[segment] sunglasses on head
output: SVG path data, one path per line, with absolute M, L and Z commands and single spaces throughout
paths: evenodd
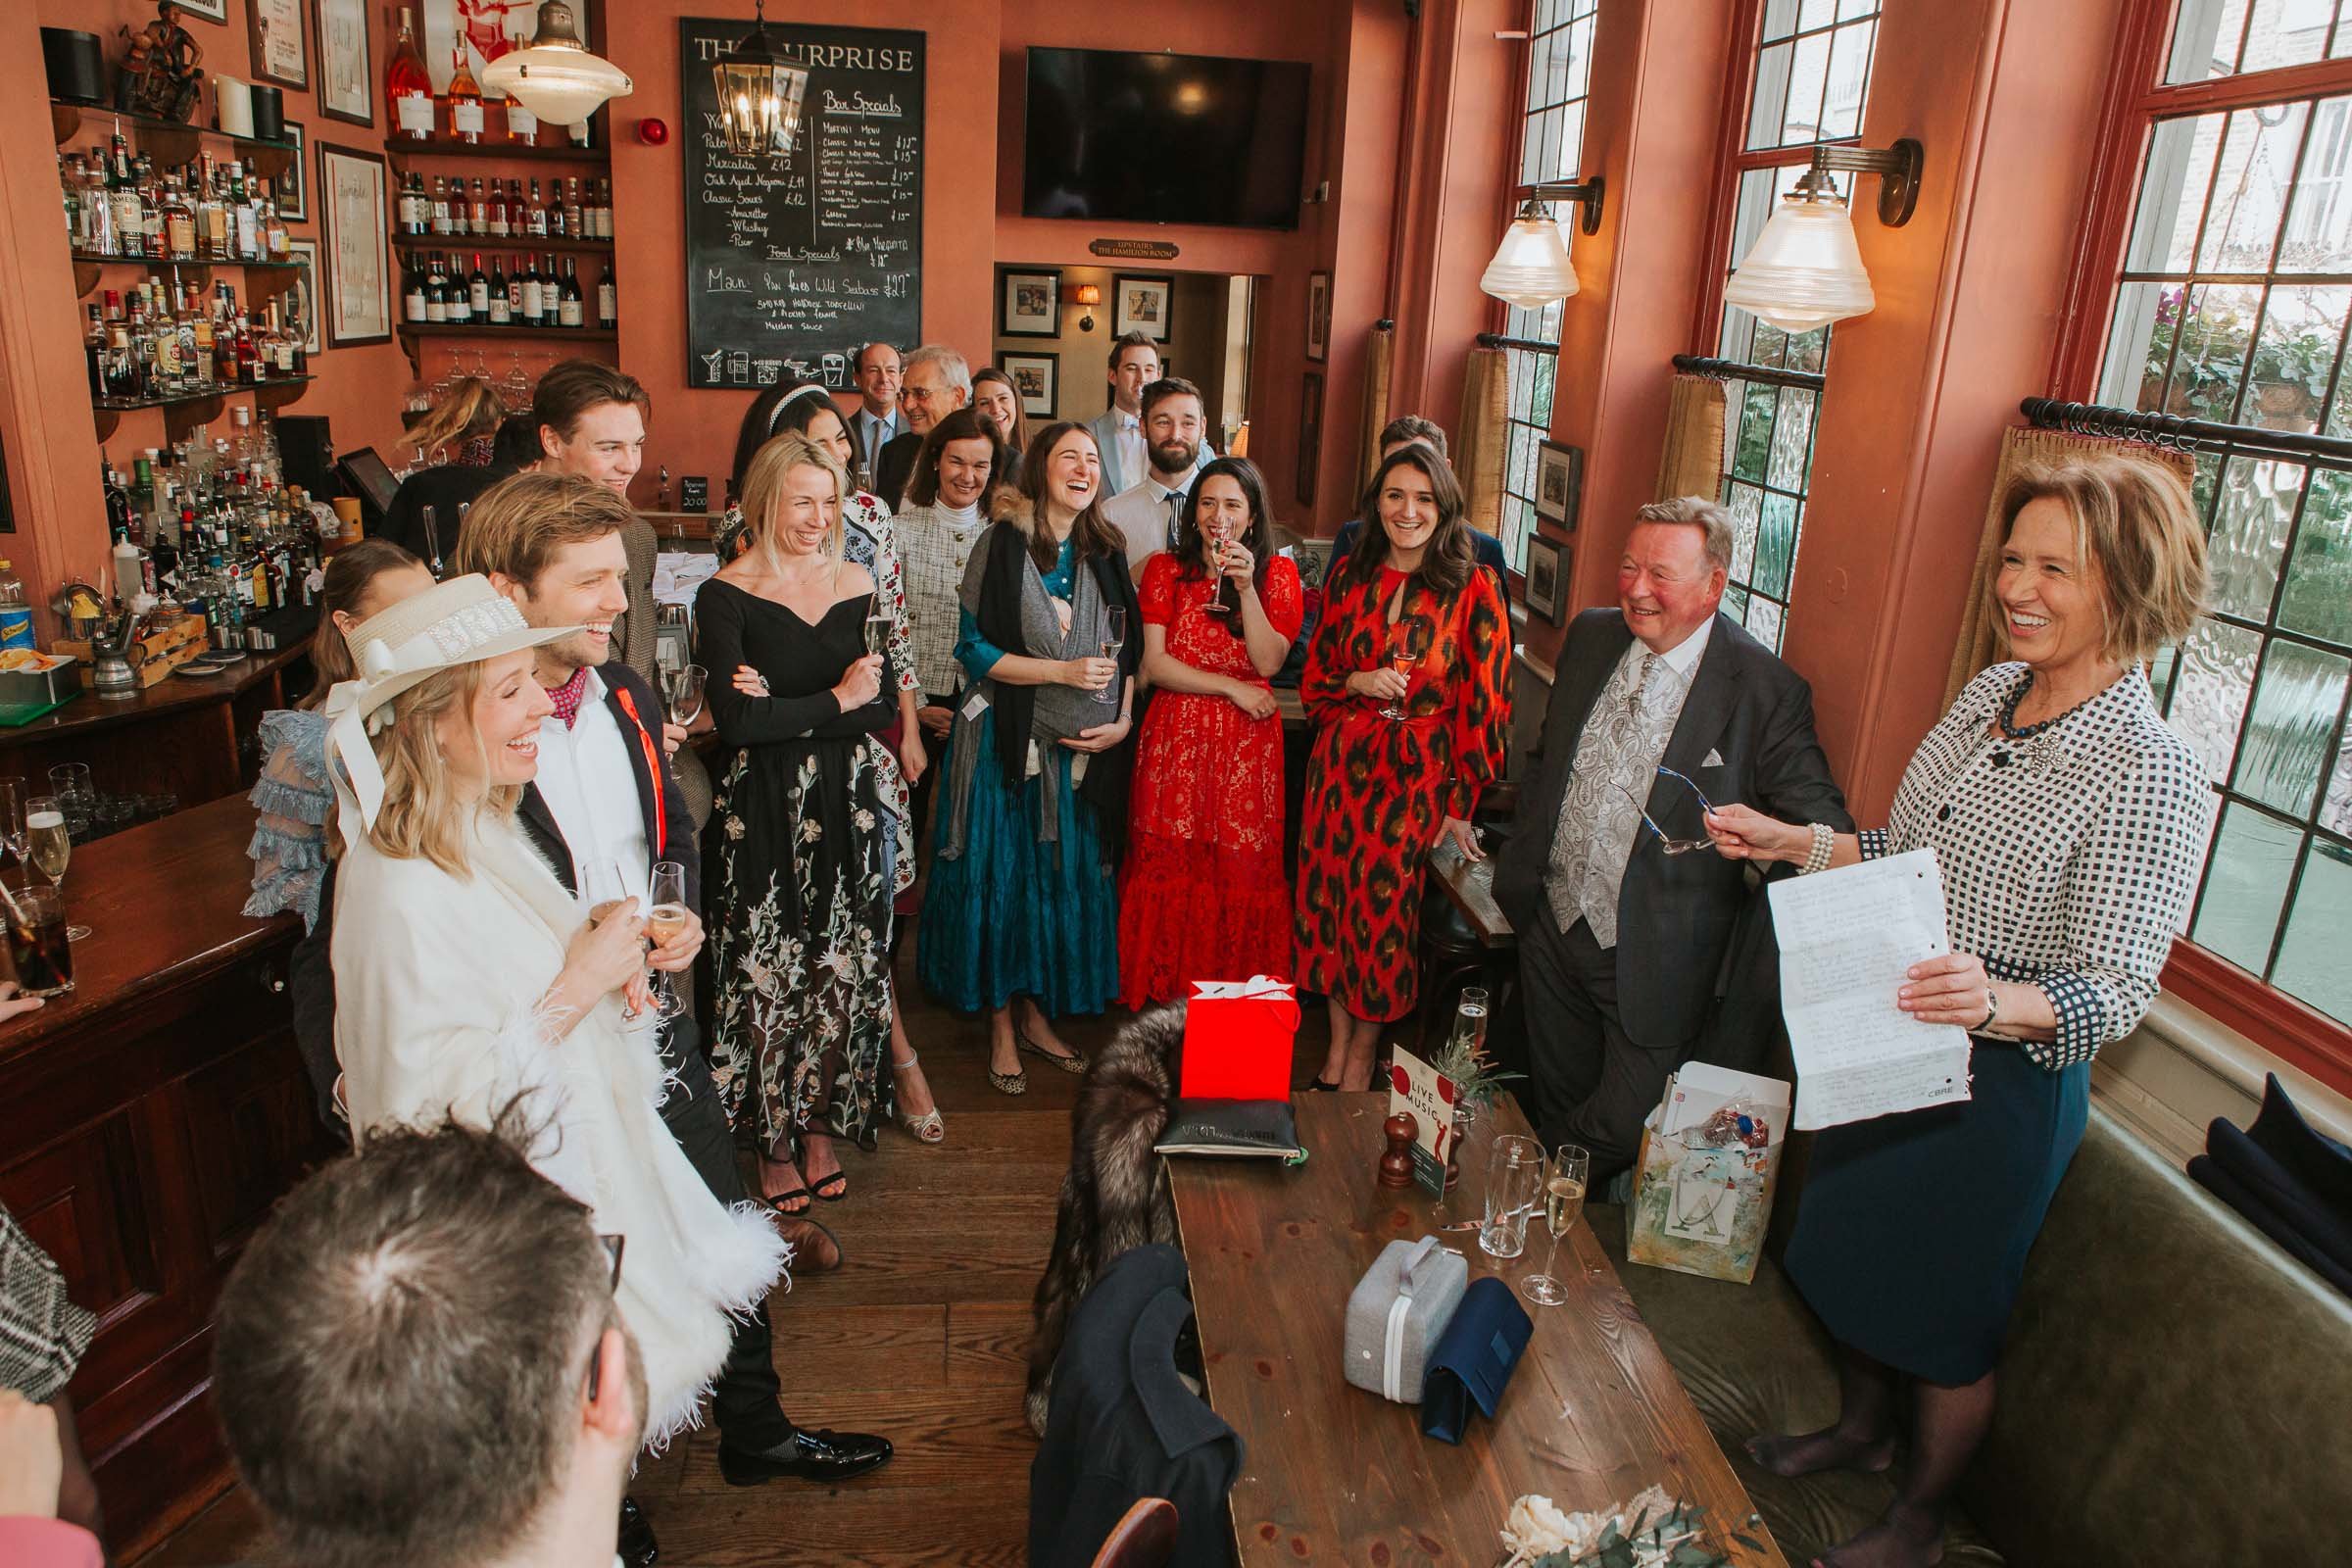
M 616 1297 L 625 1247 L 625 1235 L 598 1235 L 597 1240 L 609 1254 L 611 1262 L 610 1290 Z M 602 1332 L 600 1332 L 592 1348 L 586 1387 L 587 1396 L 592 1403 L 601 1396 Z

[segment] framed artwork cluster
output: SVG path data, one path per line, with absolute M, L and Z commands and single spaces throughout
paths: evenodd
M 1057 269 L 1006 269 L 1000 273 L 999 337 L 1053 339 L 1062 336 L 1062 274 Z M 1172 275 L 1114 274 L 1109 291 L 1111 338 L 1141 331 L 1162 345 L 1172 337 L 1174 279 Z

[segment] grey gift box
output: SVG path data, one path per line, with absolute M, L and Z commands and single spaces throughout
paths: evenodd
M 1400 1403 L 1420 1402 L 1427 1357 L 1460 1303 L 1468 1284 L 1468 1264 L 1461 1254 L 1444 1247 L 1436 1237 L 1413 1242 L 1399 1240 L 1388 1244 L 1350 1294 L 1345 1321 L 1345 1375 L 1348 1383 Z

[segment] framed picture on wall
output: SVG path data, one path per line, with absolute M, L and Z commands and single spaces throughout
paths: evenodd
M 1306 318 L 1306 356 L 1310 361 L 1321 363 L 1327 361 L 1330 335 L 1330 307 L 1331 277 L 1327 272 L 1316 271 L 1309 275 Z
M 1539 614 L 1554 625 L 1561 623 L 1564 605 L 1564 574 L 1560 543 L 1538 533 L 1529 537 L 1524 581 L 1524 600 L 1530 614 Z
M 301 333 L 306 353 L 314 355 L 321 353 L 319 301 L 322 296 L 318 284 L 319 243 L 316 239 L 296 238 L 290 241 L 290 259 L 297 270 L 293 281 L 283 297 L 282 308 L 289 329 Z
M 1054 353 L 1023 353 L 1003 355 L 998 365 L 1011 379 L 1019 397 L 1023 414 L 1029 417 L 1054 418 L 1057 412 L 1058 355 Z
M 310 81 L 303 18 L 303 0 L 251 0 L 248 14 L 251 66 L 256 79 L 298 90 L 309 90 Z
M 1319 459 L 1324 384 L 1322 374 L 1309 371 L 1302 376 L 1300 403 L 1300 421 L 1296 489 L 1298 501 L 1304 506 L 1313 506 Z
M 368 0 L 313 0 L 317 38 L 318 93 L 318 112 L 327 118 L 366 126 L 373 124 L 373 74 L 368 31 Z
M 1580 495 L 1583 455 L 1581 448 L 1563 445 L 1545 438 L 1539 449 L 1534 480 L 1534 509 L 1538 516 L 1567 531 L 1573 531 Z
M 1055 338 L 1060 335 L 1060 273 L 1054 270 L 1006 270 L 1002 273 L 999 336 Z
M 1144 332 L 1159 343 L 1167 342 L 1171 334 L 1173 277 L 1119 274 L 1114 277 L 1112 334 L 1114 338 L 1136 331 Z
M 389 342 L 392 332 L 392 280 L 386 253 L 388 169 L 384 156 L 321 143 L 319 150 L 319 201 L 326 267 L 324 312 L 329 347 L 341 347 Z
M 227 19 L 226 0 L 173 0 L 175 13 L 182 16 L 225 24 Z
M 293 157 L 285 172 L 271 183 L 281 218 L 291 222 L 308 222 L 311 217 L 308 196 L 307 130 L 300 122 L 289 121 L 284 123 L 285 138 L 293 145 Z

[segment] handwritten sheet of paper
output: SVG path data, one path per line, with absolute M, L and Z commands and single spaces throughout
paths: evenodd
M 1969 1098 L 1970 1038 L 1959 1027 L 1921 1023 L 1899 1010 L 1894 1000 L 1909 964 L 1949 952 L 1939 868 L 1932 850 L 1919 850 L 1815 875 L 1773 882 L 1769 890 L 1779 947 L 1784 1008 L 1798 1077 L 1793 1126 L 1804 1131 Z

